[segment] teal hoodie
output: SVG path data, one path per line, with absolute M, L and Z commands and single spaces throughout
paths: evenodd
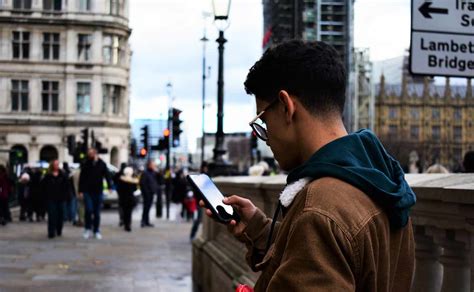
M 312 155 L 310 159 L 300 166 L 292 170 L 287 177 L 287 183 L 289 184 L 302 178 L 309 177 L 313 179 L 324 177 L 333 177 L 349 183 L 366 194 L 377 204 L 383 208 L 388 216 L 391 228 L 397 229 L 405 226 L 408 221 L 410 207 L 416 203 L 416 196 L 404 178 L 404 173 L 399 163 L 389 155 L 375 135 L 371 131 L 363 129 L 328 143 Z

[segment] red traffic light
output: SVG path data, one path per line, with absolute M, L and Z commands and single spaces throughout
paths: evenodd
M 140 151 L 140 156 L 145 157 L 147 154 L 147 149 L 145 148 L 141 148 Z
M 168 137 L 170 134 L 170 130 L 169 129 L 165 129 L 163 132 L 163 136 L 166 137 Z

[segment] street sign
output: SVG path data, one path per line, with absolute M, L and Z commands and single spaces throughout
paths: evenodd
M 412 12 L 410 59 L 410 69 L 413 74 L 418 74 L 434 76 L 459 77 L 466 77 L 470 78 L 474 77 L 474 0 L 412 0 L 411 12 Z

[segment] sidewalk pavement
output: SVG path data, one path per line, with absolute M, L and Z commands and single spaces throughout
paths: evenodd
M 191 292 L 191 244 L 188 238 L 192 223 L 154 219 L 155 228 L 139 228 L 141 209 L 136 208 L 133 217 L 133 231 L 129 233 L 118 227 L 118 216 L 116 210 L 103 211 L 101 229 L 103 240 L 90 239 L 86 240 L 82 238 L 83 229 L 66 224 L 63 230 L 63 236 L 55 239 L 47 239 L 47 227 L 45 222 L 37 223 L 18 222 L 16 216 L 14 222 L 0 228 L 0 291 L 133 291 L 166 291 Z M 173 206 L 170 218 L 175 219 L 178 206 Z M 154 215 L 156 211 L 152 210 L 149 214 Z

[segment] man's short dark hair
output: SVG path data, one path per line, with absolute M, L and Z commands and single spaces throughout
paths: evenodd
M 262 57 L 250 69 L 244 84 L 248 94 L 253 94 L 258 99 L 269 102 L 275 100 L 282 89 L 295 96 L 312 115 L 324 114 L 336 111 L 342 114 L 344 108 L 346 84 L 346 71 L 338 52 L 331 46 L 323 42 L 306 42 L 299 40 L 291 40 L 266 50 Z

